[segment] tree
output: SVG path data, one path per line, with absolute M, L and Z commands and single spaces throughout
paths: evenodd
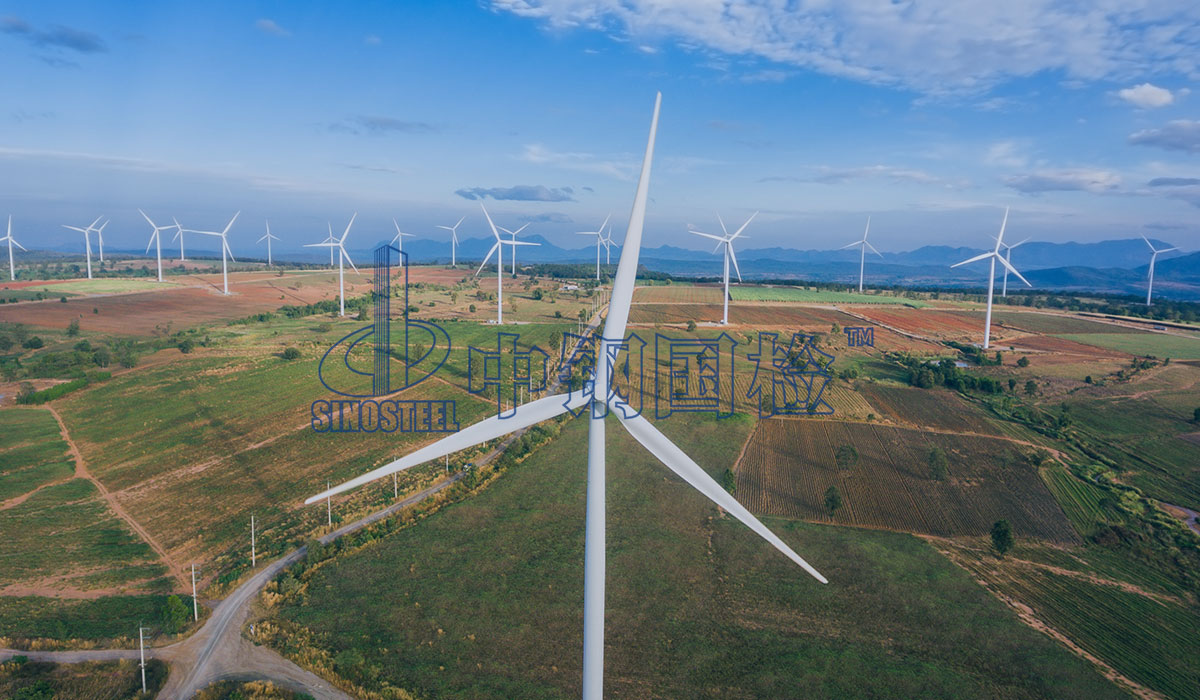
M 170 595 L 161 612 L 163 629 L 168 633 L 173 634 L 182 631 L 186 625 L 189 611 L 178 595 Z
M 474 304 L 470 304 L 469 307 L 469 312 L 474 313 L 476 312 L 476 305 Z
M 189 338 L 186 338 L 178 343 L 178 347 L 181 353 L 186 354 L 190 353 L 194 349 L 195 343 L 193 339 Z
M 27 349 L 38 349 L 44 347 L 44 342 L 39 336 L 31 336 L 22 343 L 22 346 Z
M 697 327 L 695 321 L 689 319 L 687 324 L 687 328 L 688 332 L 694 332 Z
M 1016 385 L 1018 381 L 1014 378 L 1009 378 L 1008 380 L 1008 384 L 1010 391 L 1015 390 Z
M 1193 422 L 1200 423 L 1200 407 L 1197 407 L 1193 413 Z
M 1000 556 L 1004 556 L 1012 547 L 1014 543 L 1014 539 L 1008 521 L 1003 519 L 994 523 L 991 532 L 991 537 L 993 546 Z
M 1029 395 L 1033 395 L 1037 393 L 1037 385 L 1035 381 L 1031 380 L 1027 380 L 1025 383 L 1024 388 L 1025 393 Z
M 70 337 L 74 337 L 79 335 L 80 329 L 80 323 L 78 319 L 73 319 L 69 324 L 67 330 L 67 335 Z
M 1018 359 L 1017 363 L 1016 363 L 1018 367 L 1024 368 L 1029 366 L 1029 362 L 1028 357 L 1023 356 Z
M 836 486 L 831 485 L 826 491 L 824 495 L 824 503 L 828 512 L 832 515 L 842 506 L 842 499 Z
M 736 477 L 733 471 L 727 468 L 723 473 L 721 481 L 722 485 L 730 494 L 734 494 L 736 491 Z
M 301 352 L 297 348 L 293 347 L 288 347 L 283 351 L 282 355 L 283 359 L 288 360 L 292 360 L 297 359 L 301 356 Z
M 840 469 L 847 469 L 851 468 L 857 464 L 859 458 L 859 454 L 857 450 L 853 445 L 843 444 L 836 450 L 835 458 L 837 465 Z
M 943 481 L 948 478 L 948 460 L 944 451 L 939 447 L 935 447 L 930 450 L 928 457 L 928 462 L 930 469 L 931 477 L 936 480 Z

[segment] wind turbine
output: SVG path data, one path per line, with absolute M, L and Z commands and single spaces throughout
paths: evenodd
M 90 232 L 94 230 L 102 217 L 98 217 L 95 221 L 85 229 L 73 226 L 63 225 L 66 228 L 83 233 L 85 238 L 85 247 L 87 264 L 86 266 L 88 279 L 92 279 L 91 255 L 90 236 Z
M 596 231 L 582 232 L 577 232 L 577 235 L 592 235 L 596 236 L 596 279 L 600 281 L 600 249 L 603 242 L 603 232 L 609 221 L 611 214 L 605 217 L 605 219 L 601 226 Z
M 344 243 L 357 215 L 356 211 L 349 222 L 342 237 L 338 239 L 333 238 L 332 234 L 325 241 L 315 244 L 307 244 L 303 247 L 329 247 L 331 251 L 336 247 L 339 253 L 338 269 L 339 273 L 339 316 L 345 316 L 344 275 L 344 263 L 348 261 L 355 272 L 359 272 L 344 247 Z
M 1028 286 L 1032 286 L 1004 257 L 999 254 L 1000 249 L 1009 211 L 1007 207 L 999 234 L 996 238 L 996 244 L 994 250 L 955 264 L 951 266 L 953 268 L 990 258 L 990 264 L 987 303 L 985 318 L 985 330 L 983 346 L 984 351 L 989 348 L 990 336 L 990 325 L 992 313 L 994 281 L 996 262 L 1000 262 L 1004 267 Z
M 624 341 L 641 245 L 653 151 L 662 94 L 657 95 L 650 132 L 627 233 L 615 277 L 610 310 L 597 353 L 599 371 L 593 374 L 592 393 L 583 388 L 569 393 L 550 396 L 517 406 L 506 417 L 494 416 L 306 500 L 308 505 L 383 477 L 530 426 L 571 410 L 584 410 L 588 423 L 584 585 L 583 700 L 601 700 L 603 691 L 605 576 L 605 419 L 610 409 L 622 426 L 668 468 L 823 583 L 828 581 L 758 520 L 685 453 L 642 416 L 636 414 L 609 386 L 616 369 L 620 345 Z
M 457 229 L 465 219 L 465 215 L 452 227 L 439 225 L 436 227 L 450 231 L 452 244 L 452 267 L 456 267 L 456 248 L 458 241 L 456 233 Z
M 497 253 L 497 266 L 498 270 L 497 285 L 497 295 L 498 309 L 497 324 L 503 324 L 502 305 L 502 291 L 503 269 L 502 255 L 503 245 L 509 245 L 513 247 L 515 256 L 515 247 L 521 245 L 535 246 L 540 244 L 515 240 L 515 236 L 510 242 L 501 238 L 495 224 L 481 202 L 481 207 L 494 236 L 496 238 L 496 242 L 485 257 L 475 275 L 477 278 L 493 253 Z
M 402 252 L 402 245 L 403 237 L 415 237 L 415 234 L 406 233 L 401 231 L 394 217 L 393 222 L 397 232 L 395 237 L 389 243 L 395 243 L 398 251 Z M 400 260 L 404 260 L 403 255 Z
M 869 232 L 870 217 L 868 216 L 863 238 L 861 240 L 854 242 L 842 247 L 842 250 L 851 248 L 857 246 L 861 246 L 860 263 L 860 270 L 859 293 L 863 293 L 863 285 L 865 261 L 865 253 L 868 247 L 874 253 L 882 258 L 882 255 L 866 240 Z
M 611 265 L 611 246 L 615 244 L 612 238 L 612 228 L 611 223 L 607 226 L 608 232 L 606 237 L 602 237 L 601 240 L 605 247 L 605 265 Z
M 1006 250 L 1005 258 L 1007 262 L 1011 263 L 1011 250 L 1031 240 L 1029 237 L 1019 242 L 1011 245 L 1005 244 L 1003 246 Z M 1008 267 L 1004 271 L 1002 290 L 1002 297 L 1007 298 L 1007 285 L 1009 273 Z
M 15 269 L 13 261 L 13 253 L 12 248 L 14 244 L 23 251 L 28 251 L 22 246 L 16 242 L 12 235 L 12 218 L 9 214 L 8 221 L 7 234 L 4 238 L 0 239 L 0 242 L 7 242 L 10 271 L 10 281 L 15 281 Z
M 1177 247 L 1173 247 L 1159 250 L 1154 247 L 1145 236 L 1141 236 L 1153 253 L 1151 259 L 1149 266 L 1148 283 L 1146 306 L 1150 306 L 1152 303 L 1151 297 L 1154 278 L 1154 268 L 1156 260 L 1158 254 L 1177 250 Z
M 719 241 L 713 253 L 724 245 L 724 268 L 723 279 L 724 283 L 723 314 L 722 325 L 728 324 L 728 307 L 730 278 L 728 273 L 731 260 L 740 283 L 741 281 L 740 271 L 733 248 L 732 242 L 739 237 L 749 224 L 757 215 L 757 211 L 746 220 L 731 236 L 718 213 L 718 219 L 725 235 L 719 236 L 694 230 L 690 233 Z
M 330 248 L 330 267 L 333 268 L 333 244 L 336 240 L 332 233 L 331 222 L 327 222 L 328 234 L 327 238 L 321 243 L 328 244 Z M 304 246 L 307 247 L 314 247 L 312 246 Z
M 181 263 L 186 261 L 184 247 L 184 241 L 183 236 L 184 230 L 179 222 L 173 216 L 174 227 L 178 231 L 172 239 L 172 242 L 177 239 L 179 240 L 180 248 L 180 261 Z
M 267 240 L 268 256 L 268 267 L 272 266 L 272 259 L 271 244 L 272 240 L 280 240 L 279 238 L 272 235 L 269 226 L 269 221 L 265 221 L 266 229 L 266 234 L 255 242 L 258 243 L 264 240 Z
M 224 295 L 229 295 L 227 271 L 227 260 L 234 260 L 233 256 L 227 242 L 227 234 L 230 229 L 240 214 L 240 210 L 232 218 L 223 231 L 219 233 L 210 231 L 200 231 L 190 230 L 189 232 L 207 235 L 217 236 L 221 239 L 222 253 L 223 291 Z
M 511 252 L 512 275 L 515 276 L 517 271 L 516 264 L 515 248 L 517 235 L 527 227 L 529 223 L 526 223 L 516 230 L 515 231 L 507 229 L 503 227 L 499 227 L 499 229 L 511 235 L 512 246 L 514 246 Z
M 104 229 L 111 220 L 107 220 L 96 229 L 98 239 L 99 255 L 99 262 L 104 263 L 103 246 L 103 238 L 102 233 Z
M 137 209 L 152 227 L 153 231 L 147 246 L 146 251 L 148 254 L 151 244 L 155 245 L 156 249 L 157 269 L 157 281 L 163 282 L 162 269 L 161 244 L 161 231 L 169 229 L 177 225 L 157 226 L 143 210 Z

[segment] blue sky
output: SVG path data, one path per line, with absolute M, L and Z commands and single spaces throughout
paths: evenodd
M 830 248 L 853 239 L 872 214 L 872 239 L 881 250 L 906 250 L 926 243 L 983 246 L 1009 205 L 1011 235 L 1051 241 L 1092 241 L 1145 234 L 1196 250 L 1200 187 L 1200 6 L 1190 3 L 1030 0 L 1024 3 L 826 2 L 673 2 L 666 0 L 298 3 L 17 2 L 0 10 L 0 214 L 12 213 L 18 241 L 58 246 L 74 240 L 59 224 L 85 224 L 101 214 L 112 217 L 105 244 L 143 247 L 150 230 L 134 207 L 193 228 L 216 228 L 242 210 L 229 238 L 234 251 L 252 252 L 267 217 L 287 249 L 322 238 L 326 220 L 343 223 L 356 210 L 359 244 L 384 236 L 394 215 L 405 229 L 431 238 L 466 213 L 465 236 L 484 234 L 479 197 L 501 224 L 533 221 L 529 229 L 563 245 L 582 245 L 570 232 L 594 227 L 611 211 L 622 236 L 655 89 L 665 94 L 645 243 L 702 247 L 687 226 L 713 230 L 717 209 L 730 221 L 760 210 L 746 247 Z

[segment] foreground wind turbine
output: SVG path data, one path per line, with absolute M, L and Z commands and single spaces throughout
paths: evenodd
M 989 348 L 990 336 L 990 325 L 992 313 L 994 281 L 996 262 L 998 261 L 1028 286 L 1032 286 L 1004 257 L 999 254 L 999 249 L 1003 244 L 1002 240 L 1009 212 L 1007 207 L 999 234 L 996 238 L 996 244 L 994 250 L 955 264 L 951 268 L 990 258 L 987 303 L 985 318 L 985 330 L 983 346 L 984 351 Z
M 1155 249 L 1153 245 L 1143 235 L 1143 239 L 1151 250 L 1152 254 L 1151 260 L 1149 265 L 1147 294 L 1146 305 L 1150 306 L 1152 302 L 1151 298 L 1154 278 L 1154 269 L 1157 255 L 1163 253 L 1177 250 L 1177 246 L 1164 249 Z
M 12 247 L 15 245 L 23 251 L 28 251 L 14 240 L 12 233 L 12 218 L 10 214 L 8 218 L 7 234 L 4 238 L 0 239 L 0 242 L 7 242 L 10 271 L 10 281 L 15 281 L 15 272 Z
M 153 231 L 147 246 L 146 251 L 148 253 L 151 245 L 156 246 L 157 272 L 157 281 L 163 282 L 161 248 L 161 231 L 173 228 L 176 225 L 157 226 L 143 210 L 137 209 L 152 227 Z
M 1005 258 L 1007 262 L 1011 263 L 1011 250 L 1031 240 L 1029 237 L 1019 242 L 1011 245 L 1005 244 L 1003 246 L 1006 250 Z M 1004 272 L 1002 290 L 1002 297 L 1007 298 L 1007 285 L 1009 274 L 1009 269 L 1005 268 Z
M 721 323 L 724 325 L 728 323 L 728 307 L 730 278 L 729 273 L 730 262 L 732 262 L 740 284 L 741 280 L 740 271 L 732 245 L 733 241 L 739 237 L 749 224 L 757 215 L 757 211 L 746 220 L 731 236 L 718 213 L 718 219 L 725 235 L 719 236 L 694 230 L 690 233 L 719 241 L 714 252 L 724 246 L 723 301 L 723 318 Z
M 527 223 L 514 231 L 503 227 L 499 227 L 500 230 L 510 234 L 513 247 L 510 254 L 511 259 L 512 275 L 515 276 L 517 272 L 516 257 L 516 245 L 530 245 L 526 243 L 517 244 L 517 235 L 523 231 L 529 224 Z
M 600 281 L 600 248 L 604 241 L 603 232 L 609 221 L 611 214 L 605 217 L 605 219 L 601 226 L 595 231 L 581 232 L 577 232 L 577 235 L 583 235 L 596 236 L 596 279 Z
M 882 259 L 882 255 L 866 240 L 869 233 L 870 217 L 868 216 L 863 238 L 861 240 L 854 242 L 842 247 L 841 249 L 848 249 L 857 246 L 861 246 L 860 263 L 860 278 L 858 290 L 861 294 L 863 290 L 865 259 L 865 253 L 868 248 Z
M 456 267 L 456 248 L 458 244 L 457 234 L 456 233 L 457 229 L 465 219 L 464 215 L 453 227 L 440 225 L 436 227 L 450 231 L 452 247 L 452 267 Z
M 266 239 L 268 251 L 268 267 L 272 266 L 272 249 L 271 242 L 274 240 L 282 240 L 271 234 L 269 226 L 269 221 L 265 221 L 266 229 L 266 234 L 255 242 L 259 243 Z
M 618 352 L 625 335 L 640 251 L 661 95 L 657 99 L 628 229 L 615 278 L 609 314 L 596 354 L 598 371 L 592 375 L 594 390 L 590 394 L 584 389 L 539 399 L 518 406 L 506 417 L 493 416 L 376 469 L 305 500 L 310 505 L 366 483 L 525 428 L 572 410 L 582 410 L 588 425 L 584 583 L 583 700 L 601 700 L 603 693 L 605 579 L 605 416 L 611 411 L 621 425 L 659 461 L 824 584 L 826 579 L 767 528 L 697 464 L 647 420 L 636 413 L 609 386 L 616 371 Z
M 396 244 L 397 250 L 402 253 L 403 237 L 415 237 L 415 234 L 406 233 L 401 231 L 394 217 L 393 222 L 397 232 L 395 237 L 389 242 Z M 403 261 L 403 256 L 401 256 L 401 260 Z
M 85 239 L 86 265 L 88 279 L 92 279 L 91 255 L 90 234 L 103 217 L 97 217 L 97 219 L 85 229 L 75 226 L 63 225 L 63 227 L 83 233 Z
M 348 261 L 355 272 L 359 272 L 343 246 L 357 215 L 356 211 L 348 223 L 343 236 L 339 239 L 333 238 L 332 234 L 325 241 L 315 244 L 307 244 L 303 247 L 329 247 L 332 255 L 333 248 L 337 248 L 339 255 L 338 267 L 339 273 L 339 316 L 345 316 L 344 273 L 344 263 Z
M 497 253 L 497 266 L 498 270 L 497 285 L 497 297 L 498 307 L 497 324 L 503 324 L 502 310 L 503 306 L 502 293 L 503 270 L 502 251 L 505 244 L 513 247 L 513 253 L 515 257 L 515 247 L 520 245 L 535 246 L 540 244 L 529 242 L 516 241 L 515 234 L 512 240 L 503 240 L 490 216 L 481 202 L 481 208 L 496 240 L 496 242 L 486 255 L 475 275 L 477 278 L 493 253 Z
M 230 229 L 240 214 L 240 211 L 235 214 L 222 232 L 200 231 L 190 230 L 189 232 L 206 235 L 218 236 L 221 240 L 222 254 L 223 290 L 224 295 L 229 295 L 227 271 L 227 260 L 235 260 L 227 242 L 227 234 Z

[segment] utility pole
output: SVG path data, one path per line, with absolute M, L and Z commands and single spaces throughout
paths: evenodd
M 255 517 L 252 513 L 251 522 L 251 534 L 252 556 L 252 568 L 256 568 L 256 549 L 255 526 Z
M 327 496 L 327 522 L 329 527 L 332 527 L 331 504 L 331 496 Z M 327 492 L 330 487 L 330 483 L 327 479 Z
M 196 566 L 193 562 L 191 566 L 191 573 L 193 597 L 193 603 L 194 621 L 198 621 L 198 606 L 196 588 Z
M 398 487 L 397 474 L 393 472 L 394 499 L 398 499 Z
M 144 642 L 143 632 L 148 628 L 142 627 L 139 622 L 139 644 L 140 662 L 141 674 L 142 692 L 146 693 L 147 691 L 145 669 Z

